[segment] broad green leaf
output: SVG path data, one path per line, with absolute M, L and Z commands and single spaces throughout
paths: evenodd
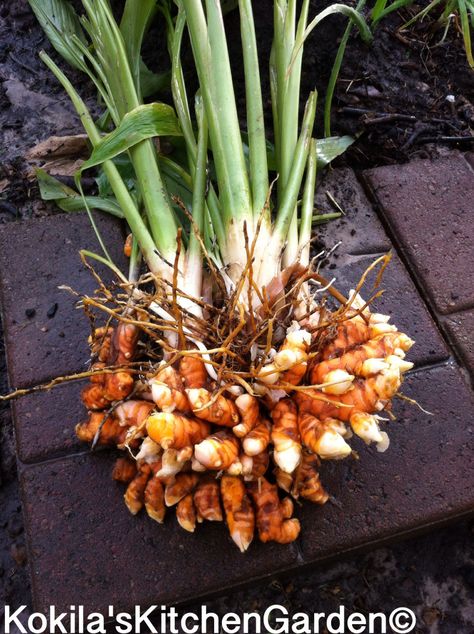
M 158 136 L 181 136 L 181 131 L 178 120 L 173 109 L 169 106 L 161 103 L 153 103 L 139 106 L 125 115 L 120 124 L 114 131 L 104 136 L 94 149 L 89 159 L 81 167 L 81 172 L 115 157 L 137 144 L 147 139 Z
M 83 196 L 57 179 L 47 173 L 45 170 L 37 169 L 36 174 L 40 190 L 40 193 L 43 200 L 55 201 L 58 206 L 65 211 L 72 212 L 85 210 L 87 204 L 90 208 L 102 210 L 109 213 L 117 217 L 124 218 L 122 210 L 114 198 L 105 198 L 98 196 Z
M 353 144 L 355 139 L 350 136 L 346 135 L 341 137 L 328 137 L 316 140 L 317 158 L 318 167 L 323 167 L 329 164 L 334 159 L 345 152 L 349 146 Z
M 82 56 L 70 40 L 73 35 L 79 38 L 83 43 L 87 42 L 78 16 L 75 12 L 71 4 L 65 0 L 28 0 L 28 1 L 40 24 L 52 45 L 61 56 L 73 67 L 83 69 L 81 64 Z
M 156 83 L 156 78 L 162 78 L 150 71 L 144 63 L 141 57 L 141 51 L 143 40 L 155 13 L 157 9 L 157 5 L 156 0 L 126 0 L 120 26 L 136 88 L 139 94 L 145 97 L 155 92 L 153 81 Z

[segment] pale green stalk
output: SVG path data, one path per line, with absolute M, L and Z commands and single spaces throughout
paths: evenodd
M 310 243 L 313 220 L 314 199 L 316 184 L 317 158 L 317 149 L 316 140 L 311 138 L 307 163 L 305 184 L 304 186 L 301 213 L 301 220 L 299 230 L 299 239 L 300 263 L 304 266 L 308 266 L 310 257 Z
M 161 275 L 166 267 L 156 251 L 156 246 L 137 208 L 116 167 L 112 161 L 107 161 L 102 165 L 117 200 L 132 231 L 138 242 L 145 259 L 151 271 L 157 274 Z M 84 102 L 79 96 L 68 79 L 46 53 L 42 52 L 40 57 L 60 82 L 70 98 L 81 120 L 83 126 L 93 146 L 100 142 L 101 136 Z

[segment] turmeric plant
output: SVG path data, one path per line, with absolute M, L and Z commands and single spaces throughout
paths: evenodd
M 379 425 L 411 364 L 403 359 L 413 342 L 361 299 L 358 287 L 346 297 L 320 276 L 310 249 L 313 225 L 322 219 L 313 211 L 317 170 L 346 148 L 348 139 L 315 140 L 314 133 L 317 94 L 309 94 L 300 120 L 302 62 L 305 40 L 325 16 L 342 12 L 368 40 L 371 35 L 360 13 L 344 4 L 332 5 L 310 20 L 308 0 L 297 10 L 295 0 L 274 0 L 274 36 L 270 62 L 270 79 L 274 149 L 269 148 L 265 126 L 257 42 L 250 0 L 239 0 L 246 101 L 245 136 L 241 133 L 221 5 L 217 0 L 179 0 L 174 8 L 165 3 L 158 7 L 167 30 L 173 104 L 144 103 L 140 56 L 141 41 L 157 4 L 151 0 L 126 2 L 124 16 L 134 15 L 133 28 L 116 22 L 107 0 L 82 0 L 85 13 L 66 28 L 44 12 L 40 17 L 60 53 L 94 81 L 112 128 L 104 134 L 67 77 L 45 52 L 40 55 L 71 97 L 93 149 L 77 178 L 79 193 L 81 172 L 99 166 L 108 182 L 115 214 L 124 217 L 131 234 L 124 248 L 131 261 L 128 275 L 118 270 L 103 245 L 103 256 L 83 251 L 82 258 L 107 263 L 117 275 L 117 291 L 101 286 L 93 297 L 82 297 L 83 306 L 103 310 L 108 324 L 95 328 L 91 340 L 91 384 L 82 392 L 89 419 L 76 428 L 83 441 L 118 446 L 128 457 L 118 461 L 112 477 L 128 484 L 124 500 L 133 515 L 143 509 L 159 524 L 174 505 L 180 527 L 193 533 L 200 522 L 226 520 L 231 538 L 243 552 L 249 547 L 256 530 L 261 541 L 292 542 L 301 532 L 290 497 L 280 498 L 281 491 L 322 505 L 329 498 L 319 479 L 319 461 L 351 456 L 351 433 L 385 451 L 389 439 Z M 188 92 L 181 63 L 182 39 L 188 32 L 199 88 L 193 100 Z M 179 155 L 163 155 L 152 138 L 162 136 L 178 139 Z M 126 161 L 133 174 L 131 181 L 125 178 L 119 161 Z M 88 212 L 95 201 L 83 199 Z

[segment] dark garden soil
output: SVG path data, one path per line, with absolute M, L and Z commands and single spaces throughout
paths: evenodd
M 416 9 L 393 15 L 380 26 L 371 47 L 365 46 L 355 34 L 350 40 L 334 99 L 333 133 L 358 135 L 356 143 L 339 162 L 357 169 L 401 162 L 442 152 L 444 147 L 474 148 L 474 74 L 468 67 L 459 33 L 452 27 L 443 45 L 432 47 L 441 39 L 441 32 L 433 32 L 434 19 L 426 20 L 407 32 L 396 31 Z M 215 601 L 211 608 L 217 611 L 256 610 L 272 603 L 282 603 L 292 610 L 336 610 L 341 603 L 354 610 L 384 610 L 403 605 L 415 608 L 421 617 L 420 632 L 467 633 L 462 624 L 469 608 L 467 597 L 474 587 L 474 575 L 465 550 L 473 537 L 473 526 L 467 522 L 389 549 L 383 549 L 281 583 L 277 581 Z M 0 1 L 0 225 L 17 219 L 56 213 L 52 207 L 42 202 L 24 153 L 36 143 L 55 134 L 74 134 L 80 132 L 78 122 L 64 93 L 36 56 L 40 48 L 51 50 L 25 0 Z M 8 407 L 0 405 L 0 503 L 0 597 L 14 606 L 30 602 L 20 503 L 17 489 L 13 439 Z M 318 135 L 322 135 L 322 115 L 325 87 L 345 21 L 332 17 L 313 35 L 306 48 L 303 82 L 306 92 L 316 86 L 319 92 Z M 270 21 L 272 1 L 260 0 L 254 3 L 262 59 L 267 60 L 271 41 Z M 157 71 L 166 67 L 164 38 L 160 31 L 154 28 L 144 56 Z M 243 107 L 243 79 L 238 56 L 239 42 L 237 15 L 227 17 L 235 63 L 236 89 Z M 76 87 L 92 106 L 95 95 L 83 77 L 72 73 Z M 0 347 L 0 393 L 7 389 L 3 351 Z M 313 1 L 311 14 L 330 3 Z M 266 61 L 261 66 L 267 96 Z

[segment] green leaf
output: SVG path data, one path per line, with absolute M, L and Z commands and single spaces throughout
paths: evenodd
M 161 103 L 153 103 L 145 105 L 138 106 L 124 116 L 120 124 L 115 130 L 103 137 L 95 147 L 90 157 L 81 167 L 81 172 L 115 157 L 141 142 L 156 136 L 182 136 L 178 120 L 173 109 L 169 106 Z
M 120 218 L 124 217 L 122 210 L 114 198 L 103 198 L 99 196 L 83 196 L 57 179 L 47 173 L 45 170 L 37 169 L 36 174 L 42 199 L 55 202 L 62 210 L 69 212 L 84 211 L 87 205 L 91 208 L 101 210 Z
M 166 89 L 170 88 L 171 75 L 169 71 L 162 73 L 155 73 L 148 68 L 142 60 L 140 62 L 140 85 L 142 97 L 146 98 L 161 92 Z
M 345 152 L 349 146 L 353 144 L 355 140 L 353 137 L 347 135 L 340 137 L 327 137 L 323 139 L 318 139 L 316 143 L 317 153 L 317 159 L 318 167 L 323 167 L 329 164 L 334 159 Z
M 77 49 L 71 41 L 71 37 L 75 34 L 83 43 L 87 42 L 78 16 L 75 12 L 71 4 L 65 0 L 28 0 L 28 1 L 40 24 L 52 45 L 59 54 L 71 65 L 82 70 L 82 55 Z

